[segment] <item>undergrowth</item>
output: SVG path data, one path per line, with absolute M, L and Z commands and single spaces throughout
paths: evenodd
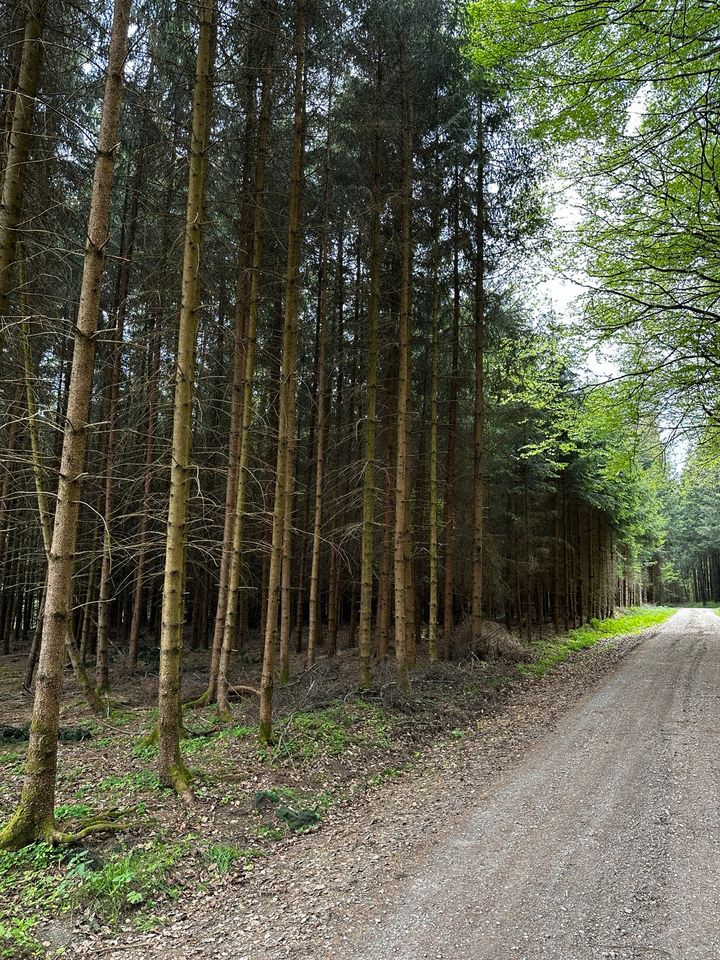
M 294 713 L 276 725 L 276 738 L 274 744 L 261 749 L 263 758 L 274 764 L 306 762 L 321 754 L 339 757 L 353 744 L 372 745 L 388 747 L 392 744 L 391 738 L 393 726 L 392 718 L 381 707 L 359 700 L 339 702 L 315 711 Z
M 518 665 L 518 671 L 525 675 L 543 676 L 556 666 L 566 661 L 571 653 L 592 647 L 602 640 L 617 636 L 636 635 L 665 621 L 675 612 L 675 608 L 663 607 L 632 607 L 619 616 L 602 620 L 592 619 L 586 626 L 573 630 L 558 638 L 535 645 L 536 657 L 532 662 Z
M 186 842 L 167 844 L 159 840 L 154 840 L 146 845 L 114 851 L 101 860 L 86 849 L 59 848 L 46 843 L 39 843 L 16 852 L 0 852 L 0 901 L 3 905 L 0 923 L 0 959 L 15 960 L 43 955 L 43 949 L 34 935 L 34 930 L 49 914 L 68 915 L 80 910 L 94 922 L 115 923 L 128 913 L 140 911 L 150 912 L 159 897 L 173 898 L 175 892 L 169 881 L 169 871 L 189 850 Z M 66 814 L 77 814 L 80 805 L 65 810 Z

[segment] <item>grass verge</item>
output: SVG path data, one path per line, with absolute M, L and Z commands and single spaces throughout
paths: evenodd
M 601 620 L 593 619 L 586 626 L 571 631 L 567 634 L 536 646 L 537 655 L 535 660 L 518 666 L 518 671 L 524 675 L 543 676 L 556 666 L 566 661 L 571 653 L 591 647 L 603 640 L 617 636 L 636 635 L 663 622 L 676 612 L 675 608 L 665 607 L 634 607 L 627 610 L 619 616 Z

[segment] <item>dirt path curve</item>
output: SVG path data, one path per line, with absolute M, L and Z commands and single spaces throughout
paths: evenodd
M 377 927 L 371 944 L 356 955 L 359 960 L 501 960 L 593 960 L 597 958 L 697 960 L 720 958 L 720 619 L 711 610 L 682 610 L 623 662 L 610 679 L 564 718 L 557 731 L 480 803 L 453 837 L 439 848 L 407 890 L 396 916 Z
M 545 678 L 516 691 L 499 715 L 482 720 L 468 737 L 436 745 L 413 772 L 333 810 L 319 833 L 289 840 L 250 874 L 226 878 L 226 885 L 181 904 L 166 928 L 143 936 L 129 930 L 76 940 L 66 957 L 118 960 L 403 960 L 720 960 L 720 617 L 708 610 L 684 610 L 644 637 L 615 640 L 579 655 Z

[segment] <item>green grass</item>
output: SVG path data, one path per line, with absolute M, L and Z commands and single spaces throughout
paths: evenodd
M 261 748 L 261 754 L 264 759 L 274 764 L 306 762 L 320 755 L 339 757 L 353 744 L 373 744 L 386 747 L 392 746 L 392 719 L 380 708 L 360 700 L 338 702 L 320 710 L 296 713 L 276 724 L 276 740 L 272 746 Z
M 39 843 L 16 852 L 0 852 L 0 902 L 3 906 L 0 924 L 0 960 L 17 960 L 44 955 L 44 951 L 33 935 L 33 928 L 43 919 L 80 910 L 107 923 L 114 923 L 127 914 L 151 911 L 158 896 L 173 897 L 174 891 L 169 879 L 169 871 L 189 850 L 189 846 L 181 842 L 168 844 L 155 840 L 145 846 L 111 852 L 102 862 L 84 849 L 55 847 L 46 843 Z M 66 815 L 77 814 L 82 805 L 67 806 Z
M 686 609 L 684 608 L 699 609 L 706 608 L 720 610 L 720 602 L 709 600 L 705 602 L 697 602 L 677 604 L 675 605 L 677 609 Z
M 372 786 L 378 786 L 388 780 L 392 780 L 401 776 L 403 772 L 393 767 L 388 767 L 373 776 L 368 780 L 368 784 Z
M 225 843 L 210 843 L 204 852 L 205 859 L 214 866 L 219 875 L 226 875 L 234 864 L 239 861 L 245 866 L 250 864 L 257 859 L 265 856 L 265 851 L 257 847 L 241 848 Z
M 10 751 L 4 752 L 0 752 L 0 766 L 11 768 L 19 768 L 24 762 L 24 754 L 16 750 L 12 749 Z
M 139 848 L 114 854 L 98 869 L 84 859 L 80 859 L 68 869 L 61 886 L 64 891 L 62 909 L 82 907 L 91 911 L 106 921 L 115 922 L 124 914 L 144 906 L 152 906 L 154 899 L 159 893 L 172 894 L 172 889 L 167 882 L 167 873 L 185 853 L 183 845 L 154 842 L 146 848 Z
M 119 774 L 112 774 L 102 779 L 96 784 L 88 783 L 78 788 L 75 792 L 76 797 L 81 798 L 87 794 L 99 791 L 107 793 L 115 793 L 126 794 L 130 792 L 155 791 L 160 790 L 161 786 L 158 774 L 154 771 L 142 770 Z
M 629 609 L 621 616 L 600 620 L 594 619 L 587 625 L 572 631 L 556 639 L 536 645 L 537 655 L 536 660 L 518 666 L 519 672 L 525 675 L 543 676 L 560 663 L 565 662 L 572 653 L 592 647 L 601 640 L 617 636 L 636 635 L 663 622 L 675 613 L 675 608 L 663 607 L 638 607 Z
M 93 812 L 92 808 L 87 804 L 81 802 L 76 804 L 60 804 L 55 807 L 55 816 L 58 821 L 70 819 L 77 819 L 88 816 Z

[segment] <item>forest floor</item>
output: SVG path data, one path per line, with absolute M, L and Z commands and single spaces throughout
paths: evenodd
M 613 636 L 621 630 L 640 630 L 667 617 L 670 611 L 645 610 L 526 650 L 527 661 L 465 659 L 459 664 L 420 668 L 408 697 L 398 695 L 389 669 L 364 696 L 356 689 L 354 657 L 325 661 L 278 692 L 277 742 L 271 749 L 257 746 L 253 702 L 238 702 L 234 727 L 220 728 L 210 709 L 189 714 L 185 755 L 195 769 L 195 808 L 187 810 L 159 785 L 154 769 L 155 748 L 142 742 L 156 719 L 152 707 L 157 679 L 152 662 L 142 678 L 117 678 L 114 695 L 119 703 L 101 723 L 90 716 L 71 686 L 62 721 L 71 737 L 80 728 L 91 739 L 61 743 L 58 815 L 69 825 L 106 806 L 123 806 L 132 822 L 128 831 L 61 851 L 42 846 L 0 858 L 0 957 L 41 956 L 139 958 L 200 957 L 266 958 L 385 957 L 635 957 L 646 953 L 550 951 L 554 940 L 509 938 L 501 908 L 527 920 L 528 882 L 538 897 L 545 887 L 529 868 L 552 862 L 559 884 L 570 867 L 569 849 L 540 843 L 549 811 L 568 826 L 574 850 L 580 839 L 572 824 L 577 812 L 586 831 L 597 812 L 596 795 L 619 778 L 609 746 L 585 788 L 564 782 L 584 768 L 599 725 L 615 712 L 641 715 L 658 700 L 643 729 L 668 700 L 654 690 L 673 683 L 666 671 L 651 688 L 639 674 L 648 650 L 657 675 L 671 652 L 686 678 L 696 676 L 711 640 L 720 639 L 720 620 L 709 613 L 684 611 L 602 685 L 597 684 L 650 633 Z M 24 662 L 17 657 L 0 660 L 0 725 L 20 725 L 29 717 L 30 701 L 17 691 Z M 0 744 L 0 821 L 11 811 L 22 779 L 23 744 Z M 566 929 L 576 934 L 557 889 L 545 892 L 557 913 L 553 939 Z M 555 762 L 542 783 L 538 774 L 512 795 L 513 778 L 544 763 L 554 748 Z M 501 825 L 492 871 L 481 843 Z M 188 659 L 189 677 L 202 689 L 201 661 Z M 483 886 L 482 925 L 467 926 Z M 524 856 L 534 861 L 504 875 L 502 868 Z M 258 665 L 248 659 L 241 682 L 253 681 Z M 606 858 L 591 839 L 584 857 Z M 625 724 L 608 740 L 616 750 Z M 646 748 L 632 727 L 634 750 Z M 634 671 L 636 688 L 619 679 Z M 502 951 L 493 930 L 503 930 Z M 495 896 L 485 887 L 493 875 Z M 609 696 L 606 707 L 591 704 Z M 682 958 L 715 956 L 687 953 Z

